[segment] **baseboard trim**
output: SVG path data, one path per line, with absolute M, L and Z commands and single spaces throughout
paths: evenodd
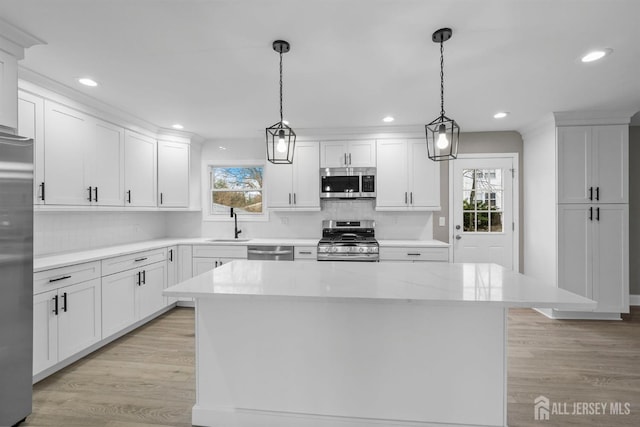
M 629 298 L 629 302 L 631 306 L 640 306 L 640 295 L 630 295 Z
M 561 311 L 553 309 L 541 309 L 535 308 L 536 311 L 551 319 L 562 320 L 613 320 L 617 321 L 622 320 L 620 313 L 607 313 L 589 312 L 567 311 Z

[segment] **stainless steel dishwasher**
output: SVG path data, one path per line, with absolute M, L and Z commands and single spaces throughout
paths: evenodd
M 294 246 L 279 246 L 251 245 L 247 249 L 247 260 L 263 260 L 286 261 L 294 261 Z

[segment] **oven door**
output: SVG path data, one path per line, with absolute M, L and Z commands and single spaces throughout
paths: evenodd
M 357 175 L 337 175 L 335 176 L 321 176 L 321 185 L 320 198 L 352 198 L 360 196 L 360 177 Z

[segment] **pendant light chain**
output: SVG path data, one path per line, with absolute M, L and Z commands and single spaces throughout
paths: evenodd
M 441 39 L 440 44 L 441 61 L 440 63 L 441 67 L 441 71 L 440 75 L 441 79 L 441 116 L 445 116 L 444 103 L 444 70 L 443 72 L 444 64 L 443 46 L 443 42 Z
M 280 118 L 282 123 L 283 121 L 283 78 L 282 80 L 283 72 L 283 54 L 284 53 L 280 52 Z

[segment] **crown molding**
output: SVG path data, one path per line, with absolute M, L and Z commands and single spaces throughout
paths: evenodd
M 45 41 L 15 26 L 0 18 L 0 49 L 10 54 L 19 60 L 24 58 L 24 51 L 25 49 L 35 45 L 47 44 Z
M 637 111 L 625 110 L 612 110 L 610 111 L 580 111 L 554 112 L 553 114 L 556 126 L 569 126 L 592 125 L 629 125 L 631 121 L 631 118 Z

